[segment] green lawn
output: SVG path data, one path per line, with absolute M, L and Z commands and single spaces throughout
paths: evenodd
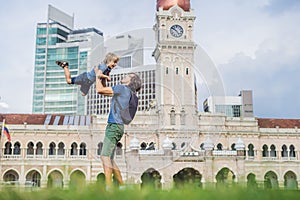
M 135 199 L 156 200 L 160 199 L 173 200 L 179 199 L 182 200 L 198 199 L 205 200 L 228 200 L 226 199 L 235 200 L 273 200 L 300 199 L 300 191 L 296 190 L 266 190 L 256 189 L 248 190 L 245 188 L 233 188 L 233 187 L 218 189 L 182 189 L 162 190 L 140 189 L 133 187 L 123 190 L 116 189 L 108 192 L 102 187 L 94 185 L 90 185 L 86 187 L 74 190 L 48 189 L 41 189 L 34 191 L 25 191 L 21 189 L 7 188 L 2 188 L 0 192 L 0 200 L 33 200 L 37 199 L 40 200 L 44 199 L 51 200 L 83 200 L 106 199 L 137 200 Z

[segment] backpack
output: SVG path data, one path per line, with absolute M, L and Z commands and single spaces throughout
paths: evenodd
M 138 98 L 135 93 L 131 91 L 131 94 L 128 107 L 122 109 L 118 101 L 115 102 L 117 103 L 120 110 L 120 115 L 124 124 L 128 125 L 133 119 L 136 113 L 138 105 Z

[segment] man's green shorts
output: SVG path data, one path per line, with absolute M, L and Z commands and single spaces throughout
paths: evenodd
M 117 144 L 121 139 L 124 133 L 124 126 L 123 124 L 119 124 L 109 123 L 106 127 L 104 140 L 102 149 L 101 154 L 101 156 L 109 156 L 112 160 L 114 157 L 114 151 Z

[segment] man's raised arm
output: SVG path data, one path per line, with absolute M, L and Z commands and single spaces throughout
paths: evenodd
M 105 96 L 113 96 L 113 91 L 111 87 L 104 87 L 102 84 L 102 82 L 97 76 L 96 81 L 96 90 L 98 94 L 101 94 Z

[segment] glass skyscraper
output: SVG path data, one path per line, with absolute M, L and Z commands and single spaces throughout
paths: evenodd
M 36 50 L 34 76 L 33 102 L 32 109 L 32 113 L 57 114 L 83 115 L 86 114 L 86 98 L 81 96 L 78 86 L 74 85 L 68 85 L 66 82 L 64 72 L 55 62 L 57 60 L 64 60 L 69 62 L 69 69 L 72 76 L 76 76 L 81 73 L 87 71 L 100 62 L 99 59 L 103 57 L 104 46 L 103 45 L 103 33 L 95 28 L 90 28 L 77 30 L 73 30 L 73 22 L 74 18 L 60 11 L 53 7 L 49 6 L 49 14 L 47 23 L 37 23 L 36 42 Z

